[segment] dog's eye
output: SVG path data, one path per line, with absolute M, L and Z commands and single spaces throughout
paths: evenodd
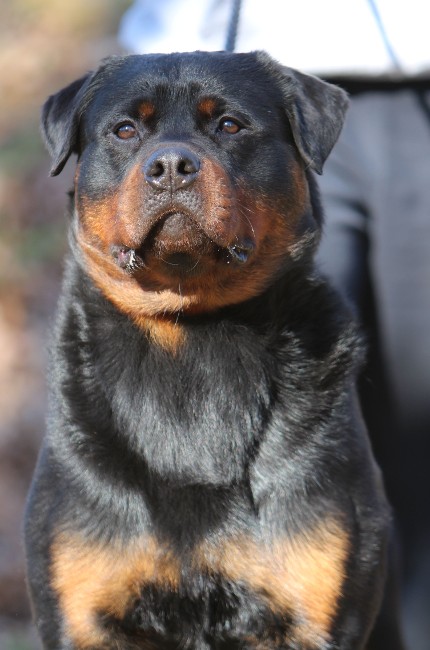
M 220 122 L 219 127 L 219 131 L 225 133 L 232 135 L 236 134 L 240 131 L 242 127 L 235 120 L 228 118 L 223 118 Z
M 136 128 L 130 123 L 123 123 L 114 130 L 115 135 L 120 139 L 125 140 L 130 139 L 136 137 L 137 133 Z

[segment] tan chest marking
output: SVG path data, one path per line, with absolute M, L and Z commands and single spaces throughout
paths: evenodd
M 349 548 L 348 534 L 336 522 L 323 522 L 307 534 L 299 537 L 279 539 L 269 546 L 265 546 L 248 538 L 231 539 L 221 547 L 202 546 L 195 557 L 200 567 L 223 574 L 234 581 L 240 581 L 248 585 L 250 589 L 261 596 L 276 613 L 287 613 L 293 616 L 295 624 L 294 638 L 296 642 L 316 644 L 321 643 L 329 639 L 331 625 L 336 614 L 342 593 Z
M 342 591 L 349 548 L 348 534 L 335 522 L 323 522 L 305 535 L 277 540 L 267 545 L 244 536 L 230 539 L 212 544 L 204 543 L 193 551 L 191 569 L 197 574 L 220 576 L 244 584 L 276 613 L 292 615 L 294 623 L 294 642 L 319 645 L 330 638 L 330 628 L 338 609 Z M 102 612 L 121 619 L 135 599 L 139 599 L 143 585 L 153 585 L 164 590 L 178 591 L 181 578 L 181 563 L 170 550 L 161 546 L 154 538 L 138 539 L 127 546 L 90 543 L 78 535 L 63 535 L 57 537 L 52 549 L 51 584 L 59 599 L 61 609 L 65 616 L 67 632 L 81 650 L 96 647 L 102 649 L 108 640 L 97 619 L 97 613 Z
M 169 550 L 163 548 L 150 538 L 128 546 L 115 545 L 107 546 L 100 543 L 89 543 L 78 535 L 64 535 L 57 537 L 52 549 L 52 559 L 51 584 L 58 596 L 67 624 L 67 632 L 79 648 L 102 648 L 107 639 L 97 620 L 97 612 L 103 612 L 121 619 L 134 599 L 138 598 L 143 584 L 154 584 L 166 589 L 177 590 L 180 571 L 177 561 Z

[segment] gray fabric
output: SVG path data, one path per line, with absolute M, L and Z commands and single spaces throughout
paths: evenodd
M 413 91 L 403 90 L 389 93 L 366 93 L 353 98 L 343 132 L 326 164 L 320 184 L 326 216 L 326 224 L 318 259 L 321 269 L 350 301 L 359 318 L 365 318 L 366 271 L 371 279 L 379 325 L 379 338 L 393 396 L 391 413 L 384 412 L 382 401 L 379 422 L 386 425 L 370 432 L 374 442 L 379 438 L 380 447 L 386 454 L 383 463 L 402 535 L 405 583 L 403 594 L 406 636 L 411 650 L 428 650 L 430 641 L 430 513 L 430 383 L 430 118 L 423 111 Z M 430 92 L 426 99 L 430 103 Z
M 326 164 L 320 183 L 326 215 L 325 234 L 320 247 L 319 260 L 323 271 L 332 277 L 337 286 L 359 306 L 363 266 L 362 237 L 367 236 L 370 246 L 370 268 L 378 309 L 385 355 L 399 405 L 406 416 L 420 408 L 429 413 L 430 391 L 430 122 L 420 108 L 415 94 L 410 90 L 392 93 L 368 93 L 354 98 L 341 136 Z

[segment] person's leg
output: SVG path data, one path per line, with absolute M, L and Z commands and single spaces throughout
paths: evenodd
M 405 91 L 391 94 L 363 95 L 353 99 L 349 116 L 340 139 L 327 163 L 321 186 L 326 215 L 326 228 L 319 256 L 321 268 L 354 306 L 362 322 L 369 324 L 366 273 L 368 269 L 375 298 L 376 316 L 384 361 L 392 389 L 393 402 L 390 409 L 380 395 L 386 392 L 373 374 L 367 382 L 368 392 L 380 409 L 379 417 L 367 420 L 372 440 L 384 470 L 389 494 L 398 516 L 404 547 L 406 583 L 405 594 L 407 632 L 415 650 L 427 650 L 430 637 L 430 618 L 417 615 L 420 610 L 430 611 L 430 584 L 425 568 L 428 564 L 430 515 L 428 501 L 430 490 L 430 475 L 427 469 L 430 440 L 430 188 L 429 171 L 430 149 L 430 124 L 413 93 Z M 376 350 L 371 346 L 371 359 Z M 369 404 L 363 403 L 365 414 Z

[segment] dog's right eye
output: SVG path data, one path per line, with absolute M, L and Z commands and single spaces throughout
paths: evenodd
M 126 140 L 136 137 L 137 131 L 133 124 L 129 123 L 123 123 L 114 129 L 114 133 L 119 139 Z
M 219 132 L 225 133 L 230 135 L 234 135 L 238 133 L 243 127 L 236 121 L 232 119 L 228 118 L 223 118 L 220 122 L 218 128 Z

